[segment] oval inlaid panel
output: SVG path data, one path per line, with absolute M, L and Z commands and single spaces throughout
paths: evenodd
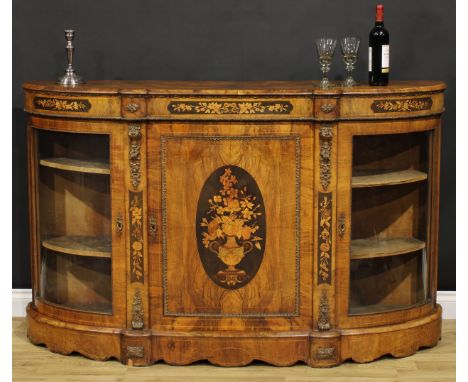
M 240 167 L 231 165 L 218 168 L 207 179 L 202 188 L 198 203 L 196 221 L 196 230 L 198 250 L 203 266 L 209 277 L 219 286 L 228 289 L 236 289 L 244 286 L 253 279 L 260 267 L 264 254 L 266 238 L 266 222 L 264 201 L 255 179 L 245 170 Z

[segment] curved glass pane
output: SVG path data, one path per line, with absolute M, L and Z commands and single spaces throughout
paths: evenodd
M 350 285 L 349 314 L 367 314 L 406 308 L 424 303 L 428 297 L 427 255 L 428 237 L 427 219 L 428 215 L 428 158 L 429 132 L 405 134 L 357 136 L 353 137 L 352 190 L 352 227 L 350 255 Z
M 94 312 L 111 313 L 112 307 L 111 266 L 111 216 L 110 191 L 109 135 L 100 135 L 50 132 L 37 130 L 38 176 L 39 233 L 41 246 L 40 281 L 39 297 L 50 303 L 73 309 Z

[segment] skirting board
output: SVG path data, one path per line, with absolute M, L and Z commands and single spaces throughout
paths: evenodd
M 25 317 L 26 313 L 26 308 L 27 304 L 31 301 L 31 289 L 12 289 L 12 317 Z M 443 319 L 456 319 L 456 291 L 438 291 L 437 296 L 437 302 L 441 304 L 443 313 L 442 316 Z

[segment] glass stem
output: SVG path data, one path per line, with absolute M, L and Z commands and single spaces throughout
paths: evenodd
M 321 87 L 323 88 L 327 88 L 329 85 L 329 81 L 328 77 L 329 67 L 328 67 L 325 65 L 322 69 L 322 74 Z

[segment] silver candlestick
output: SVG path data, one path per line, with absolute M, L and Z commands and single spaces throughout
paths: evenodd
M 67 54 L 68 65 L 66 69 L 66 74 L 58 79 L 58 83 L 64 86 L 75 86 L 84 82 L 83 78 L 76 73 L 73 67 L 73 59 L 74 47 L 71 41 L 74 39 L 75 31 L 73 30 L 64 30 L 65 36 L 67 43 L 65 50 L 66 50 Z

